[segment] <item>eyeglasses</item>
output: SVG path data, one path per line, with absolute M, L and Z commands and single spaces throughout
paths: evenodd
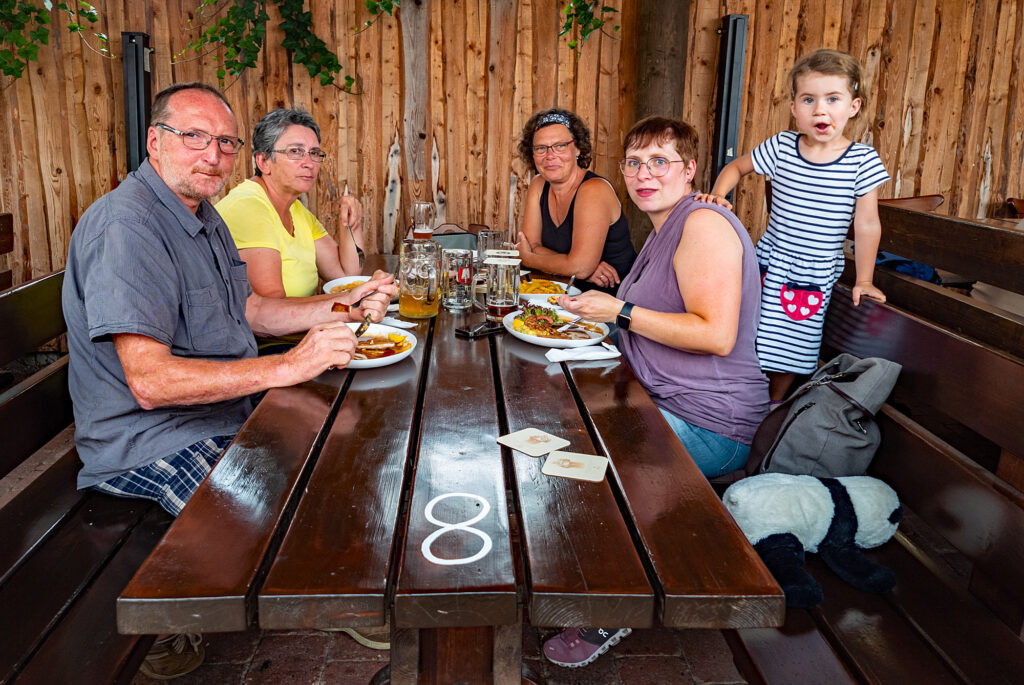
M 671 163 L 685 163 L 685 160 L 671 160 L 661 157 L 654 157 L 644 162 L 634 158 L 627 158 L 620 160 L 619 165 L 622 174 L 626 177 L 633 177 L 637 175 L 641 166 L 645 164 L 651 176 L 658 177 L 664 176 L 669 171 Z
M 569 145 L 573 144 L 574 140 L 548 145 L 536 145 L 532 147 L 533 155 L 536 157 L 543 157 L 547 154 L 548 150 L 552 150 L 557 153 L 563 153 L 567 149 Z
M 327 158 L 327 153 L 318 148 L 314 148 L 307 151 L 303 147 L 294 146 L 283 149 L 271 150 L 276 153 L 280 153 L 285 155 L 287 159 L 294 161 L 302 161 L 308 153 L 311 160 L 316 163 L 321 163 Z
M 244 143 L 242 139 L 229 136 L 214 136 L 199 129 L 190 129 L 182 132 L 163 123 L 155 123 L 152 125 L 179 136 L 186 147 L 195 150 L 205 150 L 213 140 L 217 140 L 218 148 L 222 153 L 232 155 L 237 154 Z

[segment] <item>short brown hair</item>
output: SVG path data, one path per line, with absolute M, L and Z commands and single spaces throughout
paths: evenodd
M 577 159 L 577 166 L 584 169 L 590 166 L 592 159 L 592 149 L 589 129 L 580 117 L 574 113 L 564 109 L 552 108 L 537 112 L 526 123 L 521 134 L 518 149 L 521 159 L 529 166 L 534 167 L 533 146 L 533 138 L 537 130 L 551 124 L 563 122 L 550 120 L 541 122 L 545 119 L 553 119 L 552 115 L 567 119 L 569 123 L 568 129 L 573 137 L 573 141 L 579 152 Z
M 861 111 L 866 106 L 867 100 L 863 90 L 861 65 L 857 59 L 848 53 L 830 49 L 819 49 L 799 59 L 789 73 L 788 78 L 791 90 L 791 100 L 796 98 L 797 79 L 810 73 L 815 73 L 845 77 L 848 81 L 848 86 L 852 96 L 861 99 Z
M 170 86 L 161 91 L 155 96 L 151 110 L 150 125 L 164 121 L 170 114 L 169 100 L 176 93 L 187 90 L 197 90 L 204 91 L 213 95 L 223 102 L 230 112 L 234 115 L 233 109 L 220 90 L 208 84 L 201 82 L 187 82 Z
M 623 144 L 624 153 L 631 148 L 639 148 L 654 144 L 663 144 L 671 142 L 684 161 L 696 160 L 699 141 L 698 133 L 694 127 L 687 122 L 660 116 L 649 116 L 635 123 L 626 135 Z

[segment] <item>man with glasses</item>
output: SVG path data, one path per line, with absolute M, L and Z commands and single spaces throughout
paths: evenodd
M 69 382 L 76 422 L 75 441 L 83 466 L 78 476 L 78 488 L 94 488 L 117 496 L 153 499 L 174 516 L 178 514 L 253 409 L 257 392 L 307 381 L 329 368 L 348 365 L 356 342 L 345 321 L 380 320 L 396 288 L 388 279 L 371 281 L 340 301 L 362 303 L 347 313 L 331 313 L 332 303 L 320 300 L 267 300 L 252 292 L 229 232 L 208 199 L 222 190 L 242 146 L 232 109 L 219 91 L 202 83 L 174 85 L 155 96 L 147 139 L 148 159 L 114 190 L 92 203 L 75 228 L 70 243 L 63 293 L 63 308 L 68 330 Z M 204 657 L 198 636 L 173 636 L 157 641 L 141 670 L 150 677 L 177 677 L 197 667 Z M 254 334 L 283 334 L 310 330 L 295 348 L 284 354 L 257 358 Z
M 315 295 L 320 281 L 361 274 L 358 251 L 362 242 L 361 207 L 354 197 L 339 197 L 341 211 L 336 241 L 330 236 L 321 223 L 298 199 L 314 186 L 326 154 L 321 147 L 320 129 L 308 112 L 295 109 L 276 109 L 264 116 L 254 128 L 252 146 L 255 175 L 235 187 L 216 206 L 231 231 L 241 259 L 247 263 L 250 282 L 254 291 L 265 297 L 305 297 Z

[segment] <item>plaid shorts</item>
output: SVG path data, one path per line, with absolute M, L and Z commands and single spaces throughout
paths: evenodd
M 176 517 L 180 514 L 186 503 L 213 467 L 234 436 L 218 436 L 199 441 L 171 455 L 139 468 L 121 474 L 93 486 L 96 490 L 119 497 L 151 499 L 157 502 L 164 509 Z

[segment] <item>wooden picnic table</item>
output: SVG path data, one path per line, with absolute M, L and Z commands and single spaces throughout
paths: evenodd
M 302 385 L 269 391 L 217 465 L 117 601 L 118 627 L 124 633 L 241 631 L 254 624 L 267 629 L 331 629 L 380 625 L 390 618 L 392 629 L 390 683 L 520 682 L 523 610 L 535 626 L 672 627 L 729 628 L 782 625 L 785 610 L 782 592 L 626 364 L 619 360 L 548 364 L 543 349 L 503 334 L 470 341 L 455 337 L 453 328 L 483 319 L 480 312 L 442 312 L 412 329 L 419 341 L 410 358 L 380 369 L 331 371 Z M 543 461 L 497 445 L 496 437 L 532 425 L 570 440 L 567 450 L 610 457 L 606 479 L 598 484 L 542 475 Z M 370 256 L 366 269 L 393 267 L 395 257 Z

